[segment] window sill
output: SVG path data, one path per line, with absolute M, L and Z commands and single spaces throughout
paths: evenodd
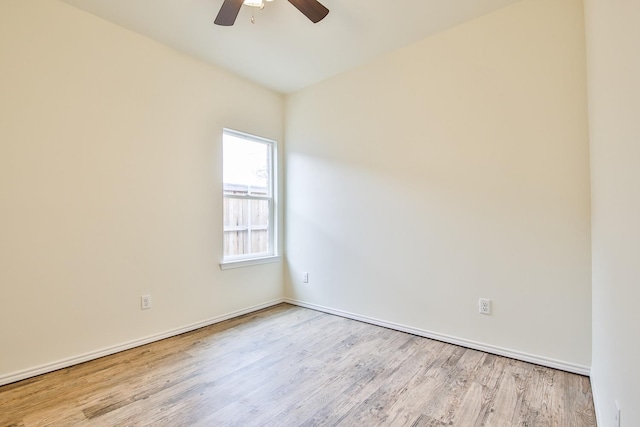
M 220 262 L 220 269 L 224 270 L 245 267 L 264 264 L 280 262 L 282 257 L 279 255 L 273 255 L 275 256 L 270 256 L 258 258 L 244 259 L 241 260 L 225 261 Z

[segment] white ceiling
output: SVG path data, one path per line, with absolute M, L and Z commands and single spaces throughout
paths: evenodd
M 320 0 L 331 12 L 321 23 L 313 24 L 286 0 L 276 0 L 261 10 L 243 6 L 234 27 L 223 27 L 212 24 L 224 0 L 61 0 L 67 3 L 196 57 L 222 67 L 276 91 L 290 93 L 362 64 L 378 56 L 520 0 Z M 255 25 L 250 22 L 252 11 L 255 11 Z

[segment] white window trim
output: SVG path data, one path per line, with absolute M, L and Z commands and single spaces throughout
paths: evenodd
M 257 258 L 230 260 L 224 260 L 220 262 L 220 266 L 221 270 L 225 270 L 264 264 L 272 263 L 276 263 L 281 261 L 281 255 L 271 255 L 269 256 L 261 257 Z
M 266 253 L 262 253 L 231 257 L 224 258 L 224 238 L 223 241 L 223 258 L 219 264 L 221 269 L 223 270 L 263 264 L 279 262 L 281 259 L 278 249 L 279 245 L 278 238 L 278 184 L 277 141 L 243 132 L 228 128 L 223 128 L 223 139 L 225 134 L 234 136 L 270 145 L 271 149 L 271 157 L 270 161 L 271 173 L 270 187 L 271 197 L 246 195 L 225 195 L 223 186 L 222 192 L 223 198 L 232 198 L 252 200 L 272 200 L 272 206 L 269 221 L 269 237 L 271 244 L 270 251 Z M 223 234 L 224 232 L 224 222 L 223 225 Z

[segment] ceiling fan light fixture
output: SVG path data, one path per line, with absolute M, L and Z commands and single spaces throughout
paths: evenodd
M 264 5 L 263 0 L 244 0 L 243 3 L 243 4 L 247 6 L 260 8 L 264 7 Z
M 274 0 L 224 0 L 219 12 L 214 22 L 215 24 L 223 26 L 233 26 L 240 10 L 243 5 L 262 9 L 265 5 L 264 1 L 270 2 Z M 317 0 L 288 0 L 288 2 L 294 6 L 314 24 L 324 19 L 329 12 L 329 10 Z M 252 23 L 254 21 L 252 13 Z

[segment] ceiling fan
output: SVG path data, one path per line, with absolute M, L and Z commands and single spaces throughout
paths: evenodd
M 225 0 L 214 22 L 215 24 L 223 26 L 229 26 L 233 25 L 242 5 L 246 4 L 250 6 L 263 7 L 263 0 Z M 324 18 L 329 13 L 328 9 L 316 0 L 287 0 L 315 24 Z

